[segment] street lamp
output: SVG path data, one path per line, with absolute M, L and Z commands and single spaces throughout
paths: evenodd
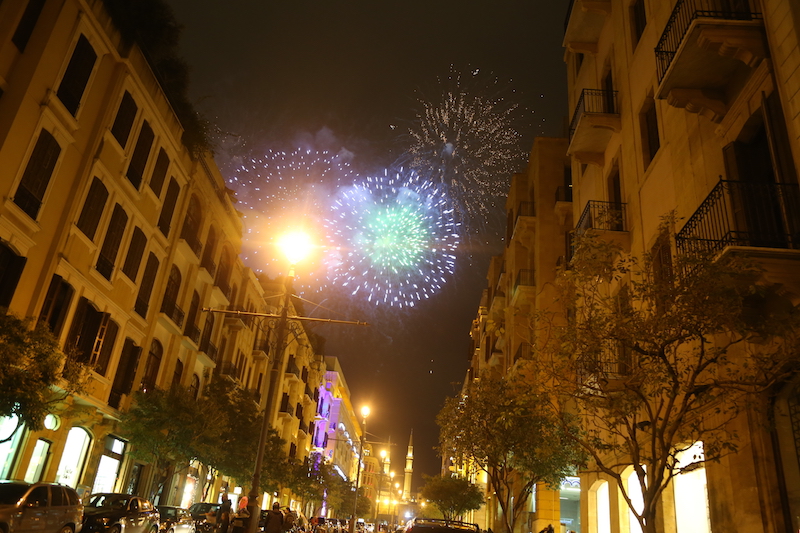
M 275 398 L 278 392 L 278 379 L 284 363 L 284 350 L 288 312 L 291 296 L 291 283 L 294 276 L 294 268 L 310 251 L 312 247 L 310 238 L 307 234 L 300 232 L 294 232 L 279 238 L 278 246 L 289 262 L 289 270 L 284 282 L 284 295 L 283 304 L 276 328 L 276 354 L 271 372 L 268 392 L 263 417 L 252 480 L 252 486 L 248 495 L 248 509 L 250 516 L 247 529 L 248 533 L 256 533 L 260 515 L 260 507 L 258 501 L 260 493 L 260 481 L 267 436 L 269 432 L 273 409 L 276 403 Z
M 366 433 L 366 420 L 370 413 L 370 408 L 367 406 L 363 406 L 361 410 L 362 420 L 362 435 L 361 435 L 356 477 L 354 506 L 349 528 L 349 533 L 354 533 L 357 517 L 357 512 L 361 466 Z

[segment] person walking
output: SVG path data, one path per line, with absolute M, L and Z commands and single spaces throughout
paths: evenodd
M 217 525 L 219 529 L 219 533 L 228 533 L 228 530 L 230 522 L 232 507 L 231 502 L 229 498 L 225 497 L 217 512 Z
M 280 502 L 274 502 L 270 511 L 267 511 L 265 520 L 264 531 L 266 533 L 283 533 L 284 529 L 284 515 L 280 508 Z

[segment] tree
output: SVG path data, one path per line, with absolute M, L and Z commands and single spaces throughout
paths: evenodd
M 798 311 L 759 280 L 759 273 L 742 258 L 729 254 L 718 258 L 699 252 L 673 258 L 669 252 L 669 220 L 661 227 L 661 252 L 640 259 L 621 252 L 619 248 L 589 233 L 579 238 L 569 269 L 561 272 L 557 283 L 562 312 L 560 316 L 537 316 L 537 352 L 534 365 L 554 380 L 552 401 L 560 411 L 573 404 L 583 431 L 569 434 L 591 458 L 590 466 L 614 480 L 645 533 L 655 532 L 660 498 L 675 476 L 737 451 L 737 439 L 730 425 L 760 394 L 792 374 L 798 367 Z M 632 466 L 644 501 L 641 507 L 633 500 L 622 474 L 626 466 Z M 695 443 L 703 443 L 703 454 L 681 459 Z
M 507 532 L 513 532 L 518 519 L 526 508 L 526 503 L 535 485 L 541 482 L 556 487 L 565 476 L 572 474 L 576 465 L 583 461 L 569 436 L 573 428 L 561 425 L 548 407 L 550 403 L 522 375 L 514 373 L 504 377 L 487 374 L 466 385 L 462 394 L 446 400 L 445 405 L 437 416 L 437 422 L 440 427 L 439 450 L 443 457 L 450 457 L 457 461 L 468 461 L 487 473 L 491 490 L 495 493 L 502 510 L 503 522 Z
M 484 502 L 483 495 L 480 488 L 466 479 L 452 476 L 425 476 L 426 482 L 421 491 L 421 495 L 440 510 L 445 520 L 454 520 L 463 516 L 466 512 L 479 509 Z
M 58 341 L 44 322 L 31 327 L 33 318 L 21 319 L 0 309 L 0 417 L 16 417 L 17 429 L 25 425 L 32 430 L 42 430 L 45 417 L 56 409 L 57 405 L 71 395 L 82 391 L 88 375 L 86 367 L 70 359 L 61 351 Z M 12 438 L 12 433 L 1 442 Z

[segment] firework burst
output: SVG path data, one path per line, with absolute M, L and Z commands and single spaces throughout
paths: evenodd
M 328 200 L 339 185 L 351 182 L 358 177 L 349 164 L 349 153 L 334 154 L 329 152 L 304 149 L 285 152 L 269 150 L 262 155 L 244 158 L 236 162 L 229 184 L 236 192 L 245 225 L 245 260 L 257 271 L 267 264 L 270 256 L 265 250 L 270 244 L 273 236 L 283 233 L 288 226 L 304 225 L 310 227 L 321 227 Z
M 511 103 L 503 96 L 496 79 L 481 82 L 477 69 L 463 76 L 451 70 L 449 78 L 442 83 L 442 94 L 435 100 L 418 99 L 420 106 L 407 134 L 408 146 L 403 161 L 421 176 L 444 186 L 456 209 L 456 217 L 474 231 L 483 230 L 487 217 L 493 216 L 508 188 L 512 174 L 523 167 L 525 154 L 520 145 L 521 136 L 516 127 L 518 105 Z
M 328 256 L 328 276 L 333 285 L 349 290 L 352 294 L 377 305 L 410 307 L 436 293 L 453 273 L 455 262 L 454 254 L 459 241 L 453 210 L 441 188 L 411 172 L 401 172 L 392 176 L 387 172 L 381 177 L 369 178 L 351 187 L 343 188 L 334 202 L 329 219 L 325 222 L 333 243 Z

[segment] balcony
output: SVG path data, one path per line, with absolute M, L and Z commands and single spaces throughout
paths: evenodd
M 757 9 L 756 0 L 678 0 L 655 50 L 659 86 L 655 97 L 667 100 L 670 105 L 703 115 L 715 122 L 720 122 L 756 67 L 767 55 L 767 46 L 763 28 L 762 14 Z
M 212 260 L 210 256 L 204 256 L 201 262 L 201 268 L 205 269 L 213 280 L 214 276 L 215 278 L 217 268 L 216 263 Z
M 279 416 L 286 416 L 290 418 L 294 416 L 294 406 L 290 404 L 289 400 L 288 395 L 284 395 L 278 412 Z
M 535 221 L 535 203 L 527 201 L 522 201 L 517 203 L 516 209 L 508 211 L 507 236 L 506 243 L 508 246 L 514 237 L 519 238 L 525 233 L 533 230 Z
M 583 89 L 571 120 L 569 132 L 570 141 L 567 154 L 573 156 L 582 163 L 590 163 L 602 166 L 604 162 L 604 154 L 612 136 L 620 131 L 621 127 L 618 100 L 618 92 L 601 89 Z
M 576 227 L 576 232 L 581 233 L 590 229 L 602 231 L 627 232 L 626 215 L 626 203 L 598 201 L 593 200 L 587 202 Z
M 185 315 L 185 312 L 177 305 L 175 301 L 165 299 L 162 303 L 161 309 L 161 313 L 163 313 L 172 320 L 172 322 L 180 328 L 183 324 Z
M 719 252 L 730 246 L 739 247 L 800 250 L 800 185 L 783 183 L 763 183 L 721 180 L 713 189 L 686 223 L 676 237 L 676 246 L 680 254 L 692 256 Z
M 211 361 L 211 362 L 215 363 L 217 358 L 217 347 L 212 343 L 208 340 L 203 340 L 201 343 L 199 348 L 201 352 L 205 353 Z
M 519 345 L 514 357 L 514 361 L 523 360 L 533 360 L 533 353 L 532 344 L 524 342 Z
M 192 324 L 187 324 L 184 330 L 184 335 L 194 342 L 195 345 L 199 345 L 201 332 L 199 326 Z
M 573 51 L 583 53 L 597 53 L 597 42 L 602 32 L 607 17 L 611 12 L 611 0 L 572 0 L 570 4 L 565 22 L 565 29 L 563 46 Z
M 291 378 L 293 377 L 300 381 L 300 371 L 292 357 L 287 363 L 285 373 L 287 378 Z

